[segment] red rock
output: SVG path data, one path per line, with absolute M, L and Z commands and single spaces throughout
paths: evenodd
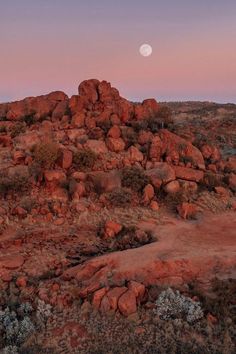
M 151 132 L 142 130 L 139 134 L 138 138 L 138 142 L 140 145 L 144 145 L 150 143 L 153 139 L 153 134 Z
M 163 184 L 165 184 L 171 181 L 175 180 L 175 172 L 172 166 L 171 166 L 166 163 L 155 163 L 155 168 L 150 170 L 146 171 L 146 175 L 150 178 L 151 182 L 154 187 L 158 188 Z
M 153 198 L 155 194 L 153 186 L 151 184 L 147 184 L 149 185 L 146 185 L 143 191 L 143 201 L 145 204 L 149 204 L 150 202 Z
M 55 225 L 59 226 L 64 224 L 65 223 L 65 219 L 63 218 L 59 218 L 54 221 L 54 225 Z
M 184 219 L 192 218 L 193 217 L 197 214 L 198 210 L 198 207 L 194 204 L 185 202 L 183 203 L 177 207 L 178 212 L 180 216 Z
M 227 197 L 227 199 L 230 195 L 230 194 L 229 190 L 223 187 L 219 186 L 214 188 L 217 194 L 222 195 L 220 196 Z
M 108 131 L 108 132 L 107 136 L 115 139 L 120 138 L 121 134 L 121 132 L 119 126 L 115 125 Z
M 106 295 L 109 301 L 111 309 L 114 310 L 116 310 L 117 309 L 118 301 L 121 295 L 127 291 L 127 288 L 125 287 L 116 287 L 108 291 L 108 293 Z
M 201 150 L 202 154 L 205 159 L 211 159 L 212 162 L 215 162 L 220 161 L 221 157 L 221 155 L 219 149 L 216 147 L 215 146 L 203 145 L 200 150 Z
M 2 135 L 1 137 L 0 135 L 0 146 L 5 147 L 10 147 L 12 143 L 12 138 L 10 136 L 6 135 Z
M 95 189 L 101 193 L 106 193 L 111 192 L 114 190 L 121 188 L 121 179 L 120 172 L 116 170 L 114 170 L 110 172 L 99 172 L 101 171 L 93 172 L 88 174 L 88 180 L 92 181 L 93 185 L 94 185 Z
M 132 146 L 129 148 L 130 160 L 130 161 L 134 163 L 135 162 L 142 162 L 144 158 L 142 152 L 137 149 L 136 147 Z
M 198 186 L 196 182 L 191 181 L 187 181 L 179 179 L 178 182 L 179 180 L 180 185 L 182 190 L 188 192 L 193 193 L 197 191 L 198 190 Z
M 122 138 L 116 138 L 118 139 L 111 138 L 107 138 L 106 143 L 107 146 L 110 151 L 115 152 L 119 152 L 124 150 L 125 148 L 125 144 Z
M 231 172 L 236 173 L 236 157 L 230 157 L 224 167 L 224 168 L 226 172 Z
M 100 311 L 104 313 L 105 313 L 109 312 L 111 308 L 110 307 L 110 303 L 108 297 L 105 295 L 104 295 L 101 301 L 100 307 Z
M 155 211 L 158 211 L 159 210 L 159 206 L 157 202 L 155 201 L 151 201 L 150 206 L 151 209 Z
M 105 233 L 104 237 L 107 238 L 112 238 L 118 234 L 122 229 L 122 225 L 119 224 L 115 222 L 110 220 L 105 223 L 105 228 L 104 226 L 105 232 Z
M 179 178 L 185 180 L 198 182 L 202 180 L 204 176 L 204 172 L 202 171 L 189 168 L 185 167 L 177 166 L 173 166 L 176 176 L 176 178 Z
M 59 184 L 60 183 L 66 180 L 66 176 L 64 172 L 60 170 L 45 170 L 44 173 L 44 177 L 46 181 L 51 183 L 51 182 L 55 183 L 55 182 Z
M 93 294 L 93 297 L 92 304 L 94 308 L 98 310 L 100 306 L 102 298 L 103 298 L 107 291 L 107 289 L 106 288 L 102 288 L 98 290 Z
M 173 194 L 177 193 L 180 189 L 180 185 L 179 181 L 175 180 L 176 181 L 172 181 L 166 184 L 164 188 L 165 192 L 169 194 Z
M 215 173 L 217 172 L 217 166 L 214 164 L 209 164 L 207 167 L 207 169 Z
M 99 154 L 104 154 L 108 152 L 108 150 L 106 144 L 102 141 L 98 140 L 94 140 L 90 139 L 92 140 L 87 140 L 87 141 L 84 146 L 85 148 L 93 151 L 94 153 Z
M 22 151 L 15 151 L 13 154 L 13 160 L 15 164 L 20 164 L 24 162 L 25 158 L 25 153 Z
M 98 99 L 98 89 L 99 81 L 95 79 L 90 79 L 92 80 L 86 80 L 80 83 L 78 90 L 79 91 L 79 95 L 83 97 L 84 101 L 88 102 L 89 103 L 95 103 Z
M 12 274 L 8 272 L 3 272 L 5 273 L 1 274 L 1 280 L 4 282 L 9 283 L 11 282 L 13 277 L 12 278 Z
M 155 159 L 156 161 L 160 161 L 162 155 L 163 143 L 159 136 L 155 136 L 152 140 L 152 142 L 150 148 L 149 155 L 150 159 Z
M 86 187 L 84 183 L 85 182 L 78 182 L 80 183 L 75 183 L 73 190 L 73 200 L 78 199 L 79 199 L 84 196 L 86 195 Z
M 52 118 L 57 119 L 57 120 L 62 119 L 65 115 L 68 109 L 68 101 L 67 99 L 63 99 L 62 101 L 58 103 L 53 111 L 52 116 Z
M 236 192 L 236 174 L 231 174 L 229 177 L 228 181 L 229 187 L 230 187 L 232 191 Z
M 127 317 L 128 316 L 136 312 L 137 310 L 136 297 L 133 291 L 129 290 L 128 290 L 123 294 L 122 294 L 118 301 L 118 307 L 121 314 Z
M 19 268 L 23 265 L 24 261 L 24 258 L 22 256 L 18 255 L 14 255 L 10 256 L 4 256 L 0 257 L 0 265 L 7 269 L 15 269 Z
M 16 285 L 20 288 L 25 288 L 27 284 L 27 278 L 23 276 L 19 277 L 18 277 L 16 281 Z
M 84 127 L 85 123 L 85 113 L 83 112 L 77 112 L 72 118 L 72 126 L 77 128 L 81 128 Z
M 128 285 L 128 287 L 135 295 L 137 299 L 142 300 L 143 297 L 145 293 L 145 286 L 141 283 L 134 281 L 130 281 Z
M 62 167 L 64 169 L 69 169 L 71 167 L 73 158 L 73 154 L 72 151 L 65 149 L 64 148 L 61 152 L 60 157 L 58 162 L 61 168 Z
M 205 167 L 204 159 L 200 150 L 199 150 L 189 142 L 188 141 L 165 129 L 162 129 L 158 134 L 162 143 L 162 145 L 161 154 L 166 156 L 166 158 L 170 157 L 170 161 L 168 162 L 175 162 L 176 158 L 176 152 L 179 156 L 183 157 L 186 157 L 191 159 L 193 165 L 202 169 L 206 168 Z
M 15 209 L 14 207 L 13 214 L 23 218 L 27 216 L 27 210 L 26 210 L 23 208 L 19 206 L 18 205 Z
M 216 325 L 218 323 L 218 319 L 210 313 L 207 314 L 207 319 L 208 323 L 213 324 L 211 325 Z

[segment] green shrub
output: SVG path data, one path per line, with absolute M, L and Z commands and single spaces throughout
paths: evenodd
M 81 170 L 87 170 L 91 169 L 94 165 L 97 158 L 97 155 L 92 151 L 88 149 L 86 150 L 82 150 L 75 152 L 73 157 L 73 161 L 77 168 Z
M 131 202 L 132 196 L 131 192 L 129 190 L 122 188 L 115 190 L 108 194 L 108 199 L 110 203 L 114 206 L 121 207 L 127 206 Z
M 25 124 L 21 122 L 19 122 L 15 124 L 11 129 L 11 137 L 14 138 L 22 133 L 24 133 L 26 129 L 25 126 Z
M 149 183 L 149 179 L 145 174 L 143 170 L 137 167 L 127 167 L 122 170 L 122 186 L 125 187 L 130 188 L 135 191 L 137 192 L 141 192 L 145 186 Z
M 56 161 L 59 156 L 59 145 L 51 141 L 48 142 L 45 142 L 39 143 L 33 147 L 33 151 L 32 152 L 34 157 L 35 163 L 45 168 L 50 168 L 54 165 Z

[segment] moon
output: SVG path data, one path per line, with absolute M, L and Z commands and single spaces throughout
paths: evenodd
M 151 55 L 152 53 L 152 49 L 151 45 L 147 44 L 142 44 L 139 49 L 140 54 L 145 57 L 147 57 Z

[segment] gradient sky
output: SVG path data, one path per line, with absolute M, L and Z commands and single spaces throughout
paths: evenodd
M 133 100 L 141 100 L 148 97 L 154 97 L 158 100 L 210 100 L 220 102 L 236 102 L 236 0 L 84 0 L 0 0 L 0 102 L 22 98 L 26 96 L 43 94 L 55 90 L 62 90 L 71 95 L 77 93 L 77 86 L 82 80 L 90 78 L 105 79 L 120 90 L 121 95 Z M 141 43 L 150 43 L 153 48 L 153 56 L 146 58 L 140 56 L 138 50 Z

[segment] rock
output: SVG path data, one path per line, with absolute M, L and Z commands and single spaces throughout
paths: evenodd
M 110 303 L 108 298 L 105 294 L 105 297 L 104 295 L 101 301 L 100 307 L 100 311 L 103 313 L 105 313 L 109 312 L 111 308 L 110 307 Z
M 108 132 L 107 136 L 111 138 L 117 139 L 120 138 L 121 134 L 121 130 L 120 130 L 119 126 L 115 125 L 113 127 L 112 126 Z
M 13 215 L 16 215 L 20 217 L 21 218 L 25 218 L 27 215 L 27 210 L 26 210 L 23 208 L 19 206 L 17 206 L 17 207 L 13 209 Z
M 203 145 L 200 150 L 201 150 L 203 157 L 208 160 L 210 159 L 211 161 L 215 163 L 215 162 L 220 161 L 221 157 L 221 155 L 219 149 L 217 147 L 208 145 Z
M 77 183 L 76 181 L 75 184 L 74 184 L 71 192 L 73 195 L 73 200 L 80 199 L 82 197 L 86 196 L 86 187 L 84 183 L 84 182 L 80 181 L 82 182 Z
M 189 142 L 188 141 L 165 129 L 162 129 L 158 134 L 162 143 L 162 147 L 161 152 L 162 156 L 165 155 L 167 160 L 170 162 L 176 163 L 176 155 L 183 158 L 187 158 L 190 159 L 192 164 L 197 167 L 204 169 L 205 167 L 204 159 L 200 150 L 198 149 Z
M 121 176 L 119 171 L 118 170 L 114 170 L 110 172 L 103 172 L 97 171 L 99 172 L 93 172 L 88 174 L 88 180 L 92 181 L 93 184 L 96 191 L 100 193 L 106 193 L 111 192 L 120 188 L 121 188 Z
M 142 130 L 139 134 L 138 139 L 138 143 L 141 145 L 149 144 L 153 139 L 153 134 L 151 132 Z M 153 151 L 151 155 L 154 155 L 155 158 L 155 151 Z M 157 139 L 157 140 L 159 144 L 159 139 Z
M 236 174 L 231 174 L 228 179 L 228 184 L 231 190 L 235 192 L 236 192 Z
M 107 291 L 107 289 L 106 288 L 102 288 L 98 290 L 93 294 L 93 297 L 92 304 L 94 308 L 98 310 L 100 306 L 102 299 L 106 293 Z
M 155 194 L 153 186 L 151 184 L 147 184 L 149 185 L 146 185 L 143 191 L 143 200 L 144 204 L 149 204 L 150 202 L 153 198 Z
M 27 278 L 23 276 L 19 276 L 21 277 L 18 277 L 16 281 L 16 285 L 20 288 L 25 288 L 27 284 Z
M 44 177 L 46 182 L 59 184 L 65 181 L 66 180 L 66 176 L 64 172 L 60 170 L 45 170 L 44 173 Z
M 136 312 L 137 310 L 136 297 L 134 292 L 130 290 L 128 290 L 123 294 L 121 295 L 118 301 L 118 308 L 122 315 L 126 316 L 127 317 L 132 314 Z
M 122 138 L 116 138 L 118 139 L 110 138 L 111 137 L 107 138 L 106 143 L 107 146 L 110 151 L 115 152 L 119 152 L 124 150 L 125 148 L 125 143 Z
M 221 186 L 216 187 L 214 188 L 217 194 L 221 195 L 222 197 L 229 198 L 230 196 L 230 191 L 227 189 Z
M 59 161 L 58 159 L 58 164 L 64 169 L 69 169 L 71 167 L 73 158 L 73 155 L 72 151 L 65 149 L 63 149 L 60 154 Z
M 150 178 L 152 185 L 157 188 L 160 188 L 161 185 L 169 182 L 175 180 L 175 172 L 172 166 L 171 166 L 166 163 L 155 163 L 155 168 L 150 170 L 146 171 L 146 175 Z
M 86 80 L 80 83 L 78 90 L 79 91 L 79 95 L 83 98 L 86 103 L 90 103 L 94 104 L 98 99 L 98 89 L 99 81 L 95 79 L 90 79 L 92 80 Z
M 85 148 L 90 150 L 97 154 L 104 154 L 108 152 L 108 150 L 106 144 L 102 141 L 98 140 L 94 140 L 90 139 L 92 140 L 87 140 L 87 141 L 84 146 Z
M 85 126 L 85 113 L 83 112 L 77 112 L 72 118 L 72 126 L 77 128 L 81 128 Z
M 155 211 L 158 211 L 159 210 L 159 206 L 157 202 L 158 201 L 151 201 L 150 206 L 151 209 Z
M 105 230 L 104 237 L 105 239 L 110 238 L 112 238 L 116 236 L 122 229 L 123 228 L 122 225 L 119 224 L 115 222 L 110 220 L 105 223 L 104 232 Z
M 117 309 L 118 301 L 122 294 L 123 294 L 127 291 L 127 287 L 116 287 L 108 291 L 108 293 L 106 295 L 109 301 L 110 307 L 112 310 L 116 311 Z
M 199 182 L 203 179 L 204 175 L 204 172 L 202 171 L 189 168 L 180 166 L 173 166 L 174 172 L 175 170 L 176 177 L 181 179 L 190 181 Z
M 128 289 L 129 289 L 134 293 L 136 297 L 139 301 L 143 299 L 145 292 L 145 286 L 141 283 L 134 281 L 130 281 L 128 285 Z
M 183 192 L 192 193 L 197 192 L 198 188 L 198 186 L 196 182 L 183 180 L 179 179 L 178 180 L 180 184 L 180 186 L 183 191 Z
M 24 258 L 22 256 L 18 255 L 13 255 L 9 256 L 4 256 L 0 257 L 0 266 L 2 266 L 7 269 L 13 270 L 21 267 L 24 263 Z
M 13 160 L 15 164 L 20 164 L 24 163 L 25 157 L 25 153 L 22 151 L 15 151 L 13 154 Z
M 155 159 L 156 161 L 160 161 L 163 154 L 162 152 L 163 148 L 163 143 L 159 136 L 155 136 L 152 140 L 151 147 L 150 145 L 149 155 L 150 159 Z
M 198 211 L 198 207 L 194 204 L 185 202 L 183 203 L 177 207 L 178 212 L 180 216 L 184 219 L 187 219 L 195 217 Z
M 166 184 L 164 188 L 165 192 L 169 194 L 174 194 L 178 192 L 179 192 L 180 188 L 180 184 L 179 181 L 175 180 L 176 181 L 172 181 Z
M 131 146 L 128 151 L 129 151 L 130 156 L 130 160 L 132 163 L 137 162 L 142 162 L 144 158 L 142 152 L 139 151 L 136 147 L 132 146 Z
M 52 118 L 58 120 L 62 119 L 65 114 L 67 113 L 68 107 L 68 100 L 66 98 L 62 100 L 62 101 L 58 103 L 52 113 Z
M 236 157 L 232 157 L 228 158 L 228 160 L 224 168 L 226 172 L 229 172 L 236 173 Z

